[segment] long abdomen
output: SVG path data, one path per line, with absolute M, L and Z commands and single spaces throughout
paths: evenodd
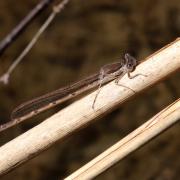
M 94 85 L 97 84 L 98 77 L 98 73 L 93 75 L 69 86 L 64 87 L 57 90 L 34 99 L 26 102 L 22 104 L 13 110 L 11 117 L 12 120 L 17 119 L 26 119 L 35 115 L 54 106 L 74 97 L 83 92 L 91 88 L 93 88 L 92 83 L 95 82 Z M 87 85 L 91 84 L 91 87 Z

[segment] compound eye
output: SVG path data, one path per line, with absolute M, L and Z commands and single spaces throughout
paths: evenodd
M 128 63 L 127 66 L 128 70 L 129 69 L 133 68 L 133 64 L 132 63 Z

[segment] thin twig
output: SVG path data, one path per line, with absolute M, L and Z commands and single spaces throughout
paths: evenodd
M 92 179 L 106 170 L 125 157 L 143 145 L 162 132 L 173 124 L 180 120 L 180 99 L 179 99 L 173 103 L 160 112 L 152 118 L 121 140 L 112 146 L 101 154 L 85 165 L 66 178 L 64 179 L 67 180 L 72 180 Z
M 63 0 L 62 2 L 57 5 L 53 7 L 53 11 L 52 12 L 45 22 L 40 28 L 33 38 L 30 42 L 22 52 L 14 61 L 5 74 L 3 74 L 0 78 L 0 82 L 3 82 L 4 84 L 8 84 L 10 75 L 12 72 L 16 67 L 22 60 L 31 49 L 37 41 L 42 33 L 46 30 L 49 25 L 55 17 L 58 14 L 56 13 L 60 13 L 65 6 L 69 1 L 70 0 Z
M 34 20 L 36 16 L 40 14 L 48 5 L 54 1 L 55 0 L 41 0 L 29 13 L 13 30 L 0 42 L 0 57 L 3 53 L 9 46 L 21 33 L 21 32 L 25 30 L 30 23 Z
M 44 121 L 40 124 L 21 135 L 6 144 L 0 148 L 0 175 L 8 172 L 13 169 L 17 166 L 32 158 L 49 147 L 56 142 L 68 136 L 73 132 L 78 129 L 86 126 L 96 118 L 108 112 L 112 109 L 118 106 L 134 95 L 134 93 L 130 90 L 117 85 L 113 82 L 103 86 L 96 104 L 96 108 L 94 111 L 92 108 L 92 103 L 97 92 L 94 92 L 79 100 L 70 105 Z M 148 75 L 147 77 L 143 76 L 130 79 L 126 76 L 121 79 L 119 83 L 129 87 L 134 90 L 138 93 L 141 92 L 148 87 L 150 87 L 166 77 L 180 68 L 180 38 L 175 41 L 169 45 L 160 50 L 149 57 L 142 63 L 137 67 L 135 72 L 131 75 L 140 73 Z

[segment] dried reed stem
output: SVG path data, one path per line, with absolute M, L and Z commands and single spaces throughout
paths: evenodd
M 91 122 L 97 117 L 103 115 L 111 109 L 116 107 L 121 104 L 129 98 L 135 94 L 130 90 L 116 85 L 113 81 L 103 87 L 100 93 L 96 102 L 95 110 L 92 109 L 92 105 L 96 92 L 94 92 L 79 100 L 70 105 L 49 118 L 42 122 L 42 123 L 9 142 L 0 148 L 0 175 L 4 174 L 30 159 L 46 149 L 59 140 L 69 135 L 76 130 L 86 125 Z M 130 79 L 126 76 L 121 79 L 119 83 L 131 88 L 137 93 L 142 91 L 146 88 L 151 86 L 167 76 L 180 68 L 180 39 L 177 40 L 155 53 L 151 56 L 147 58 L 144 62 L 140 64 L 132 75 L 138 74 L 139 73 L 147 75 L 149 77 L 139 76 L 133 79 Z
M 180 120 L 180 99 L 178 99 L 178 100 L 163 110 L 141 126 L 131 133 L 117 143 L 112 146 L 104 152 L 97 157 L 75 172 L 66 178 L 64 179 L 67 180 L 74 180 L 91 179 L 95 177 L 112 166 L 116 163 L 141 146 L 153 138 L 179 120 Z

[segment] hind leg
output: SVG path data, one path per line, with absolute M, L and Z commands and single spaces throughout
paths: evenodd
M 92 106 L 93 110 L 95 106 L 95 103 L 100 92 L 103 82 L 103 81 L 105 74 L 103 69 L 100 70 L 99 80 L 99 84 L 98 89 L 93 102 Z

